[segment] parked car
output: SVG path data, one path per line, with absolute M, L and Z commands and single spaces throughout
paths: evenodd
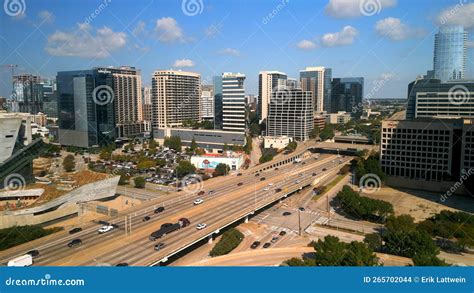
M 145 221 L 149 221 L 151 219 L 150 216 L 145 216 L 142 221 L 145 222 Z
M 305 211 L 305 209 L 306 208 L 302 207 L 297 208 L 300 210 L 298 211 Z
M 75 246 L 80 245 L 82 244 L 82 240 L 80 239 L 74 239 L 67 244 L 68 247 L 72 247 Z
M 316 176 L 317 174 L 316 173 L 312 173 L 312 176 Z
M 197 230 L 201 230 L 205 228 L 206 228 L 207 225 L 204 223 L 199 223 L 201 224 L 197 224 L 196 228 Z
M 288 216 L 292 214 L 291 212 L 286 211 L 285 213 L 284 211 L 282 215 L 284 216 Z
M 98 228 L 98 233 L 101 234 L 106 233 L 113 230 L 114 228 L 114 226 L 110 225 L 104 225 L 106 226 L 102 226 L 99 230 Z
M 264 244 L 263 247 L 263 248 L 267 248 L 271 246 L 271 243 L 268 242 Z
M 157 251 L 158 251 L 165 247 L 165 244 L 161 242 L 162 243 L 159 243 L 154 246 L 154 250 Z
M 279 239 L 279 237 L 273 237 L 271 241 L 271 243 L 276 243 Z
M 205 191 L 201 191 L 197 194 L 200 195 L 204 195 L 205 193 Z
M 258 173 L 254 175 L 256 176 L 254 177 L 259 177 L 260 175 L 260 173 Z
M 242 173 L 238 173 L 237 176 L 242 176 Z
M 202 203 L 203 203 L 203 199 L 200 198 L 196 199 L 194 202 L 193 201 L 194 205 L 198 205 Z
M 273 170 L 278 171 L 280 169 L 277 167 Z
M 36 257 L 40 255 L 38 254 L 40 254 L 38 250 L 34 249 L 35 250 L 28 251 L 26 254 L 30 255 L 32 257 Z
M 154 212 L 155 213 L 160 213 L 164 211 L 166 209 L 163 207 L 159 207 L 155 209 Z
M 285 236 L 286 235 L 286 231 L 282 230 L 279 234 L 281 236 Z
M 68 232 L 70 233 L 68 234 L 74 234 L 79 232 L 82 231 L 82 228 L 78 227 L 74 228 Z
M 322 171 L 327 171 L 327 169 L 325 168 L 323 168 Z
M 267 178 L 263 177 L 259 179 L 261 180 L 259 181 L 262 181 L 267 180 L 265 179 Z
M 253 242 L 250 248 L 252 249 L 256 249 L 261 243 L 260 241 L 256 241 L 254 242 Z
M 130 266 L 127 264 L 129 263 L 124 262 L 116 264 L 116 266 L 120 267 L 123 266 Z

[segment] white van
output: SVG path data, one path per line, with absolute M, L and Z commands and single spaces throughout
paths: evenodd
M 27 254 L 20 256 L 13 259 L 9 261 L 7 265 L 10 267 L 20 267 L 31 266 L 33 263 L 33 259 L 31 255 Z

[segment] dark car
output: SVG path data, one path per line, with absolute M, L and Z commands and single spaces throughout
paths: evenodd
M 322 171 L 327 171 L 327 169 L 325 168 L 323 168 Z
M 35 249 L 35 250 L 28 251 L 26 254 L 30 255 L 31 257 L 35 257 L 39 255 L 40 254 L 38 250 Z
M 316 176 L 317 174 L 316 173 L 312 173 L 312 176 Z
M 281 188 L 277 188 L 276 187 L 275 192 L 277 192 L 277 193 L 282 191 L 282 189 Z
M 237 176 L 242 176 L 242 173 L 238 173 Z
M 161 229 L 169 227 L 173 225 L 172 223 L 165 223 L 161 225 Z
M 261 180 L 259 181 L 262 181 L 267 180 L 265 179 L 267 178 L 263 177 L 259 179 Z
M 78 228 L 74 228 L 68 232 L 70 233 L 68 234 L 74 234 L 79 232 L 82 231 L 82 228 L 76 227 Z
M 280 169 L 277 167 L 273 170 L 278 171 Z
M 253 242 L 250 248 L 252 249 L 256 249 L 261 243 L 260 241 L 256 241 L 254 242 Z
M 254 177 L 259 177 L 261 175 L 258 173 L 254 175 L 256 176 Z
M 281 236 L 285 236 L 286 235 L 286 231 L 282 230 L 284 231 L 282 231 L 278 234 Z
M 207 193 L 210 195 L 211 195 L 215 193 L 215 192 L 216 191 L 212 190 Z
M 150 216 L 145 216 L 142 221 L 145 222 L 145 221 L 149 221 L 151 219 Z
M 185 227 L 191 224 L 192 223 L 188 220 L 190 219 L 184 218 L 180 218 L 179 220 L 181 223 L 182 227 Z
M 291 212 L 286 211 L 285 213 L 284 211 L 282 215 L 284 216 L 288 216 L 291 215 Z
M 305 211 L 305 209 L 306 208 L 302 207 L 297 208 L 300 210 L 298 211 Z
M 124 262 L 116 264 L 116 266 L 120 267 L 125 266 L 129 266 L 128 263 Z
M 302 162 L 302 165 L 305 165 L 306 163 L 307 162 Z
M 264 244 L 263 247 L 263 248 L 267 248 L 271 246 L 271 243 L 268 242 Z
M 204 195 L 205 193 L 205 191 L 201 191 L 197 194 L 200 195 Z
M 163 243 L 159 243 L 155 245 L 154 248 L 155 251 L 158 251 L 165 247 L 165 244 Z
M 238 186 L 242 186 L 244 184 L 241 182 L 236 185 Z
M 159 208 L 155 209 L 154 213 L 160 213 L 164 211 L 166 209 L 163 207 L 157 207 Z
M 82 240 L 80 239 L 75 239 L 71 241 L 70 241 L 67 246 L 70 247 L 71 247 L 75 246 L 80 245 L 82 244 Z

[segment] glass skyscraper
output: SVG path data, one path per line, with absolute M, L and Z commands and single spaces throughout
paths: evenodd
M 467 33 L 462 26 L 451 26 L 447 27 L 441 27 L 439 31 L 435 36 L 434 53 L 434 63 L 433 67 L 434 71 L 434 78 L 445 81 L 464 78 L 464 73 L 466 60 L 467 44 Z

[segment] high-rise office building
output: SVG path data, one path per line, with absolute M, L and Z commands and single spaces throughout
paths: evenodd
M 314 111 L 319 112 L 325 111 L 329 113 L 331 112 L 330 106 L 331 100 L 331 89 L 332 71 L 330 68 L 320 67 L 307 67 L 306 69 L 300 71 L 300 77 L 301 89 L 304 91 L 311 91 L 313 96 Z
M 442 82 L 437 79 L 419 79 L 409 84 L 408 89 L 408 95 L 406 119 L 412 119 L 422 117 L 446 116 L 469 118 L 474 118 L 474 81 L 464 80 L 460 81 Z
M 200 116 L 202 120 L 210 121 L 213 122 L 214 116 L 214 90 L 212 85 L 202 85 L 201 88 L 201 105 Z
M 309 136 L 314 127 L 313 112 L 314 107 L 312 93 L 309 91 L 304 91 L 297 89 L 295 90 L 289 90 L 275 91 L 272 95 L 269 106 L 269 111 L 267 121 L 267 136 L 278 137 L 285 136 L 290 137 L 296 140 L 303 141 L 309 139 Z
M 74 146 L 86 148 L 93 146 L 112 143 L 116 139 L 115 104 L 115 100 L 110 92 L 114 85 L 114 77 L 110 71 L 101 71 L 96 68 L 90 70 L 68 71 L 58 72 L 56 80 L 57 82 L 57 92 L 59 120 L 58 127 L 59 143 L 63 145 Z M 100 92 L 104 94 L 104 99 L 98 96 Z
M 44 85 L 42 78 L 39 76 L 30 74 L 14 75 L 13 78 L 13 84 L 14 90 L 12 95 L 12 99 L 15 106 L 13 109 L 14 112 L 18 112 L 35 114 L 43 111 L 43 107 Z
M 149 125 L 144 122 L 142 100 L 142 83 L 140 70 L 138 70 L 133 67 L 123 66 L 125 67 L 100 67 L 96 70 L 101 73 L 110 73 L 113 78 L 113 96 L 115 108 L 114 114 L 118 137 L 125 137 L 129 138 L 142 135 L 146 132 L 150 132 Z
M 152 78 L 152 90 L 153 128 L 180 127 L 185 120 L 200 121 L 200 96 L 201 76 L 197 73 L 171 70 L 165 70 L 161 71 L 155 71 Z
M 151 95 L 152 95 L 151 87 L 143 87 L 142 90 L 142 101 L 143 115 L 143 119 L 146 121 L 151 123 L 152 119 L 152 99 Z
M 282 89 L 286 89 L 287 85 L 287 75 L 284 73 L 276 71 L 261 71 L 259 74 L 259 82 L 258 105 L 258 109 L 257 113 L 260 120 L 265 120 L 268 115 L 268 107 L 272 93 L 275 91 Z
M 456 79 L 463 79 L 465 70 L 467 49 L 467 33 L 462 26 L 448 26 L 446 27 L 441 27 L 439 31 L 435 36 L 434 47 L 434 57 L 433 62 L 434 78 L 439 79 L 442 81 L 446 81 Z
M 298 80 L 294 78 L 287 78 L 287 89 L 291 90 L 292 89 L 299 89 L 300 87 Z
M 363 108 L 362 105 L 363 90 L 364 84 L 364 78 L 360 77 L 352 77 L 350 78 L 333 78 L 332 83 L 331 109 L 331 113 L 336 113 L 342 111 L 350 113 L 353 117 L 358 118 L 361 116 Z
M 213 77 L 214 99 L 214 129 L 222 129 L 223 125 L 223 116 L 222 91 L 223 91 L 222 86 L 222 76 L 215 76 Z
M 245 132 L 246 126 L 245 91 L 244 85 L 245 75 L 238 73 L 232 73 L 228 72 L 222 74 L 222 114 L 223 120 L 222 129 L 226 131 Z

